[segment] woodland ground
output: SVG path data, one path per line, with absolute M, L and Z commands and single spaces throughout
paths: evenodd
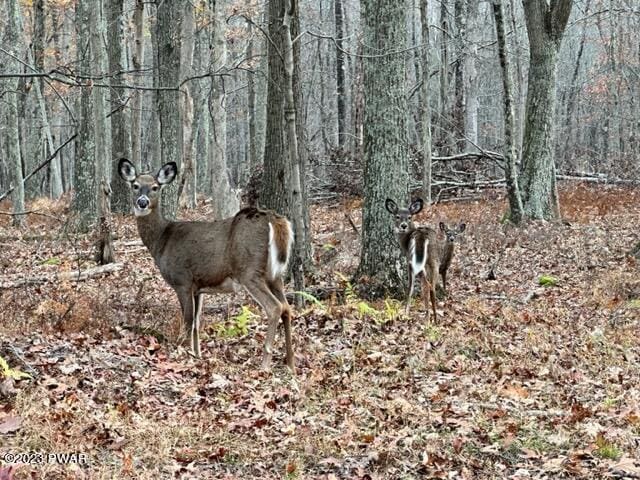
M 62 280 L 7 289 L 7 284 L 25 277 L 91 267 L 91 238 L 73 235 L 65 222 L 67 202 L 34 201 L 27 207 L 58 218 L 30 214 L 26 228 L 11 228 L 9 217 L 0 216 L 0 282 L 1 354 L 13 370 L 33 371 L 34 379 L 0 382 L 0 459 L 8 453 L 33 452 L 85 453 L 89 465 L 20 465 L 14 478 L 73 479 L 179 478 L 212 479 L 371 479 L 457 478 L 468 479 L 640 478 L 640 266 L 626 254 L 638 241 L 640 190 L 573 185 L 561 190 L 565 224 L 534 223 L 518 230 L 500 223 L 505 201 L 497 194 L 486 194 L 481 201 L 444 203 L 419 216 L 420 223 L 465 219 L 468 227 L 450 271 L 450 296 L 439 304 L 439 320 L 426 325 L 422 303 L 418 298 L 407 318 L 395 302 L 365 303 L 355 297 L 347 281 L 358 262 L 358 239 L 344 212 L 359 226 L 359 200 L 313 207 L 312 215 L 318 270 L 314 284 L 335 294 L 297 313 L 294 334 L 298 374 L 295 381 L 283 366 L 280 349 L 272 373 L 259 371 L 265 322 L 242 313 L 241 305 L 252 305 L 248 297 L 207 296 L 203 336 L 203 359 L 195 360 L 179 345 L 180 317 L 176 296 L 162 280 L 149 254 L 139 243 L 133 217 L 116 218 L 116 254 L 123 267 L 114 273 L 78 282 Z M 12 478 L 7 463 L 0 467 L 0 479 Z M 554 277 L 555 285 L 539 286 L 542 275 Z M 202 206 L 190 217 L 205 218 L 208 209 Z M 497 280 L 485 279 L 493 264 Z

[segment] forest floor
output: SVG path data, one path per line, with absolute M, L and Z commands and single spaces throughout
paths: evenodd
M 93 267 L 90 238 L 72 234 L 66 221 L 68 202 L 32 201 L 27 208 L 50 216 L 30 214 L 25 228 L 10 227 L 10 217 L 0 215 L 0 354 L 9 364 L 0 367 L 5 376 L 31 372 L 32 378 L 0 381 L 0 478 L 79 479 L 414 479 L 421 478 L 480 479 L 640 478 L 640 265 L 626 253 L 639 241 L 640 190 L 576 185 L 562 187 L 563 224 L 533 223 L 518 229 L 500 224 L 505 205 L 501 195 L 488 193 L 479 201 L 442 203 L 419 216 L 419 223 L 466 220 L 467 230 L 451 267 L 448 299 L 439 303 L 438 321 L 426 324 L 423 304 L 417 297 L 408 318 L 397 301 L 368 303 L 356 298 L 347 280 L 358 263 L 359 240 L 345 213 L 360 225 L 360 201 L 352 200 L 312 208 L 316 260 L 316 291 L 334 291 L 332 295 L 297 313 L 294 328 L 297 374 L 294 379 L 283 366 L 282 339 L 279 335 L 272 373 L 258 370 L 266 322 L 242 309 L 242 304 L 261 315 L 247 296 L 207 296 L 202 337 L 202 359 L 193 359 L 179 343 L 181 329 L 178 302 L 140 243 L 132 216 L 115 218 L 117 271 L 75 282 L 69 272 Z M 28 454 L 14 459 L 31 463 L 10 465 L 11 455 Z M 206 217 L 205 205 L 190 217 Z M 49 454 L 77 453 L 77 457 L 53 457 Z M 496 280 L 486 280 L 492 265 Z

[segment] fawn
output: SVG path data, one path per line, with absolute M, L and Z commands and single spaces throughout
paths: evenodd
M 242 209 L 233 217 L 211 222 L 171 221 L 165 219 L 160 210 L 162 188 L 176 178 L 178 171 L 176 162 L 170 162 L 161 167 L 156 175 L 138 174 L 134 165 L 126 159 L 120 159 L 118 169 L 121 177 L 130 184 L 134 210 L 141 239 L 150 252 L 164 279 L 175 291 L 181 304 L 186 332 L 192 351 L 196 357 L 200 357 L 199 326 L 203 303 L 203 294 L 235 291 L 238 284 L 244 287 L 266 313 L 269 323 L 264 345 L 263 369 L 270 368 L 272 348 L 279 318 L 284 324 L 287 366 L 294 371 L 294 359 L 291 336 L 291 310 L 285 297 L 282 276 L 286 269 L 293 241 L 291 225 L 287 219 L 272 212 L 251 208 Z
M 428 322 L 430 316 L 429 305 L 430 300 L 435 322 L 437 318 L 435 286 L 439 269 L 439 257 L 437 232 L 429 227 L 416 227 L 411 218 L 420 212 L 424 205 L 423 200 L 419 198 L 411 203 L 408 208 L 400 209 L 394 201 L 386 198 L 385 207 L 395 217 L 395 231 L 402 251 L 407 260 L 409 276 L 409 287 L 405 312 L 409 312 L 414 285 L 416 277 L 421 273 L 422 290 Z
M 458 238 L 466 229 L 466 224 L 462 222 L 450 229 L 444 222 L 440 222 L 439 225 L 440 230 L 444 233 L 445 237 L 444 242 L 440 241 L 439 271 L 442 281 L 443 292 L 446 294 L 446 279 L 447 271 L 450 265 L 455 252 L 455 244 Z

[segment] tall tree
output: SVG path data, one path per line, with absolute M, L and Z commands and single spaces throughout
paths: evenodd
M 523 166 L 522 189 L 524 212 L 527 217 L 534 219 L 555 219 L 560 217 L 556 180 L 556 172 L 553 154 L 553 134 L 556 96 L 555 92 L 558 55 L 564 31 L 572 8 L 573 0 L 522 0 L 529 39 L 530 60 L 522 159 Z
M 514 138 L 515 122 L 513 104 L 513 85 L 510 72 L 510 65 L 507 55 L 502 0 L 492 0 L 492 6 L 496 29 L 499 61 L 501 68 L 503 88 L 504 140 L 504 166 L 507 185 L 507 194 L 509 205 L 509 215 L 510 221 L 516 224 L 520 223 L 523 218 L 523 209 L 516 165 L 517 154 Z
M 364 153 L 365 159 L 364 182 L 364 199 L 362 229 L 362 246 L 358 277 L 368 280 L 363 292 L 373 295 L 380 295 L 405 283 L 399 246 L 393 234 L 392 219 L 385 210 L 385 199 L 389 197 L 400 203 L 405 203 L 408 195 L 408 164 L 406 138 L 407 108 L 405 89 L 405 56 L 399 52 L 405 44 L 405 2 L 391 2 L 384 0 L 363 0 L 361 14 L 363 30 L 364 80 Z
M 282 27 L 285 5 L 285 0 L 271 0 L 268 4 L 268 77 L 264 157 L 264 172 L 259 202 L 263 206 L 285 215 L 289 215 L 289 192 L 287 191 L 286 172 L 287 153 L 284 134 L 284 92 L 282 87 L 285 82 L 285 72 L 282 54 L 284 47 L 284 31 Z
M 211 75 L 211 91 L 209 99 L 210 117 L 212 128 L 209 147 L 211 192 L 214 199 L 213 210 L 216 218 L 224 218 L 232 215 L 238 210 L 239 202 L 235 193 L 231 188 L 227 163 L 227 116 L 225 83 L 223 75 Z M 226 19 L 222 2 L 211 1 L 213 20 L 210 24 L 211 66 L 211 72 L 222 73 L 226 67 L 227 59 L 226 28 Z
M 1 120 L 4 124 L 2 129 L 4 133 L 3 138 L 9 171 L 8 177 L 13 188 L 12 196 L 13 208 L 14 213 L 24 212 L 25 199 L 22 168 L 22 161 L 20 149 L 18 121 L 18 99 L 19 95 L 18 86 L 18 78 L 13 77 L 0 81 L 0 90 L 3 96 L 3 113 Z M 18 46 L 22 44 L 19 40 L 21 30 L 20 7 L 18 0 L 8 0 L 6 3 L 7 9 L 5 13 L 7 22 L 5 28 L 3 39 L 3 44 L 10 50 L 12 54 L 19 58 Z M 24 221 L 24 215 L 14 215 L 13 219 L 14 225 L 22 225 Z M 12 65 L 17 69 L 17 62 L 9 61 L 4 61 L 0 71 Z
M 78 227 L 82 230 L 88 229 L 95 220 L 96 210 L 96 186 L 95 137 L 93 107 L 91 87 L 81 87 L 79 111 L 77 116 L 78 122 L 78 134 L 76 141 L 75 161 L 73 182 L 74 188 L 73 207 L 78 216 Z M 90 18 L 92 14 L 91 0 L 79 0 L 76 5 L 77 48 L 76 52 L 79 71 L 83 75 L 89 75 L 91 71 L 90 24 Z
M 181 32 L 183 7 L 182 2 L 174 1 L 160 1 L 157 6 L 157 21 L 156 26 L 158 86 L 163 89 L 156 94 L 160 125 L 160 136 L 159 141 L 161 149 L 160 155 L 162 164 L 173 161 L 181 168 L 183 152 L 182 142 L 181 95 L 178 90 L 180 79 L 181 42 Z M 177 210 L 178 181 L 166 186 L 162 199 L 162 206 L 165 217 L 174 218 Z
M 142 91 L 138 90 L 134 90 L 131 94 L 132 95 L 131 108 L 131 151 L 133 164 L 138 168 L 141 168 L 142 150 L 141 152 L 142 132 L 141 128 L 142 122 Z M 134 46 L 131 59 L 134 71 L 141 71 L 144 54 L 144 36 L 143 32 L 144 18 L 144 0 L 135 0 L 135 8 L 133 16 L 134 35 Z
M 130 158 L 130 135 L 129 118 L 125 106 L 129 99 L 126 96 L 125 90 L 111 87 L 110 92 L 111 145 L 112 149 L 109 160 L 111 164 L 111 176 L 114 180 L 111 184 L 112 193 L 111 200 L 111 206 L 114 212 L 127 213 L 130 209 L 129 189 L 125 182 L 119 181 L 118 166 L 119 159 L 123 157 Z M 124 29 L 124 0 L 105 0 L 105 6 L 106 19 L 108 26 L 108 60 L 111 85 L 122 84 Z
M 346 72 L 345 57 L 343 46 L 344 26 L 343 0 L 334 0 L 334 11 L 336 34 L 336 72 L 337 106 L 338 138 L 338 146 L 343 147 L 345 143 L 346 134 L 346 85 L 345 76 Z
M 422 75 L 422 129 L 423 169 L 423 198 L 427 204 L 431 204 L 432 162 L 431 112 L 431 107 L 430 103 L 431 99 L 429 84 L 429 76 L 430 50 L 429 35 L 428 0 L 420 0 L 420 17 L 422 33 L 422 47 L 421 51 Z

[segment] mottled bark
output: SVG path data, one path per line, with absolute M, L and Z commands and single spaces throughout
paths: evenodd
M 440 61 L 439 84 L 439 102 L 438 141 L 438 153 L 443 156 L 449 155 L 451 151 L 450 132 L 451 128 L 448 96 L 449 82 L 449 51 L 448 43 L 450 42 L 449 33 L 449 23 L 447 19 L 448 12 L 446 0 L 440 0 Z
M 0 131 L 4 131 L 3 140 L 9 172 L 8 176 L 10 184 L 14 189 L 11 196 L 14 213 L 25 212 L 25 196 L 23 180 L 22 163 L 19 138 L 19 128 L 18 121 L 19 115 L 18 78 L 7 78 L 0 81 L 0 90 L 3 94 L 2 115 L 0 119 L 4 124 Z M 3 45 L 16 56 L 21 56 L 18 47 L 23 43 L 19 41 L 21 32 L 20 7 L 18 0 L 7 0 L 5 14 L 6 22 L 4 34 L 2 40 Z M 3 61 L 0 65 L 0 72 L 8 72 L 12 69 L 19 70 L 19 63 L 12 61 Z M 21 226 L 24 222 L 24 215 L 14 215 L 13 220 L 14 225 Z
M 160 87 L 167 87 L 178 88 L 180 79 L 181 39 L 181 19 L 183 7 L 182 2 L 172 1 L 164 1 L 157 4 L 157 23 L 156 27 L 158 83 Z M 182 143 L 181 94 L 176 90 L 163 90 L 157 94 L 157 107 L 159 112 L 161 159 L 162 165 L 173 160 L 181 169 L 183 152 Z M 162 198 L 162 208 L 166 218 L 175 218 L 177 207 L 177 194 L 179 181 L 165 186 Z
M 72 204 L 74 210 L 78 215 L 78 228 L 85 231 L 96 220 L 96 175 L 94 118 L 92 96 L 92 88 L 82 88 L 80 92 L 79 109 L 77 114 L 78 126 L 78 135 L 76 140 L 75 163 L 73 173 L 74 195 Z M 76 6 L 77 52 L 78 70 L 85 75 L 91 73 L 90 26 L 90 18 L 93 12 L 92 1 L 88 0 L 79 0 Z
M 427 204 L 431 204 L 432 162 L 431 113 L 431 96 L 429 86 L 429 72 L 430 54 L 429 31 L 428 4 L 428 0 L 420 0 L 420 17 L 422 33 L 422 39 L 421 60 L 423 73 L 422 78 L 421 100 L 422 106 L 421 118 L 422 130 L 423 170 L 423 199 Z
M 346 85 L 345 76 L 346 70 L 344 48 L 343 49 L 344 26 L 343 0 L 334 0 L 334 13 L 336 33 L 336 79 L 337 109 L 338 147 L 344 147 L 346 138 L 345 134 L 346 130 Z
M 239 201 L 236 194 L 231 187 L 227 162 L 227 116 L 226 99 L 227 95 L 225 91 L 224 77 L 214 76 L 211 80 L 210 110 L 212 130 L 209 147 L 210 159 L 210 172 L 211 192 L 214 200 L 212 206 L 214 218 L 226 218 L 236 213 L 239 206 Z M 213 22 L 210 34 L 210 44 L 213 49 L 210 56 L 212 62 L 211 71 L 216 72 L 225 68 L 227 60 L 227 48 L 225 35 L 226 29 L 226 18 L 222 2 L 212 2 L 211 8 L 216 8 L 213 12 Z
M 268 84 L 264 157 L 264 172 L 259 202 L 261 206 L 272 209 L 280 214 L 289 215 L 289 194 L 286 188 L 286 164 L 287 152 L 284 140 L 284 93 L 282 87 L 285 82 L 285 72 L 282 54 L 284 47 L 284 43 L 282 23 L 285 5 L 284 0 L 271 0 L 268 5 L 268 31 L 270 39 L 268 43 Z
M 257 147 L 256 120 L 256 90 L 255 85 L 254 72 L 247 72 L 247 119 L 249 130 L 248 143 L 249 141 L 249 175 L 258 167 L 259 163 Z M 253 64 L 257 63 L 254 58 L 254 42 L 252 24 L 248 22 L 248 34 L 250 36 L 247 49 L 247 57 Z
M 514 137 L 515 122 L 513 110 L 513 88 L 510 71 L 509 60 L 507 56 L 503 13 L 502 0 L 493 0 L 492 5 L 496 28 L 499 60 L 502 74 L 503 92 L 504 138 L 505 145 L 503 150 L 505 175 L 507 184 L 507 193 L 509 205 L 509 220 L 517 225 L 523 218 L 523 208 L 518 179 L 518 174 L 516 164 L 517 155 Z
M 130 133 L 129 118 L 125 105 L 128 100 L 128 91 L 121 89 L 114 88 L 109 90 L 110 100 L 109 106 L 111 123 L 111 142 L 112 150 L 110 154 L 111 172 L 111 193 L 110 200 L 113 211 L 119 213 L 127 213 L 131 210 L 129 188 L 125 182 L 120 181 L 117 169 L 119 158 L 130 158 Z M 105 0 L 104 8 L 108 26 L 108 58 L 109 70 L 111 74 L 110 81 L 113 85 L 122 83 L 123 60 L 124 28 L 124 0 Z
M 560 216 L 553 151 L 553 133 L 555 110 L 555 99 L 556 75 L 558 54 L 563 34 L 572 6 L 572 0 L 559 0 L 550 6 L 543 0 L 523 0 L 530 48 L 530 62 L 522 161 L 523 159 L 522 192 L 524 212 L 529 219 L 556 219 Z
M 142 101 L 143 95 L 142 91 L 136 90 L 131 93 L 132 97 L 131 104 L 131 159 L 136 168 L 141 168 L 142 150 L 141 152 L 142 136 L 142 132 L 141 128 L 142 122 Z M 131 59 L 134 71 L 141 71 L 144 54 L 144 36 L 143 32 L 144 18 L 144 0 L 135 0 L 135 8 L 133 16 L 134 34 L 134 46 Z
M 391 198 L 400 203 L 405 203 L 408 195 L 408 166 L 406 138 L 407 110 L 404 69 L 405 65 L 404 55 L 392 52 L 405 45 L 405 2 L 389 2 L 381 0 L 363 0 L 361 14 L 363 31 L 364 77 L 364 151 L 365 159 L 361 257 L 357 277 L 363 293 L 375 296 L 384 294 L 389 291 L 397 291 L 405 284 L 404 263 L 393 230 L 392 219 L 385 209 L 385 198 Z

